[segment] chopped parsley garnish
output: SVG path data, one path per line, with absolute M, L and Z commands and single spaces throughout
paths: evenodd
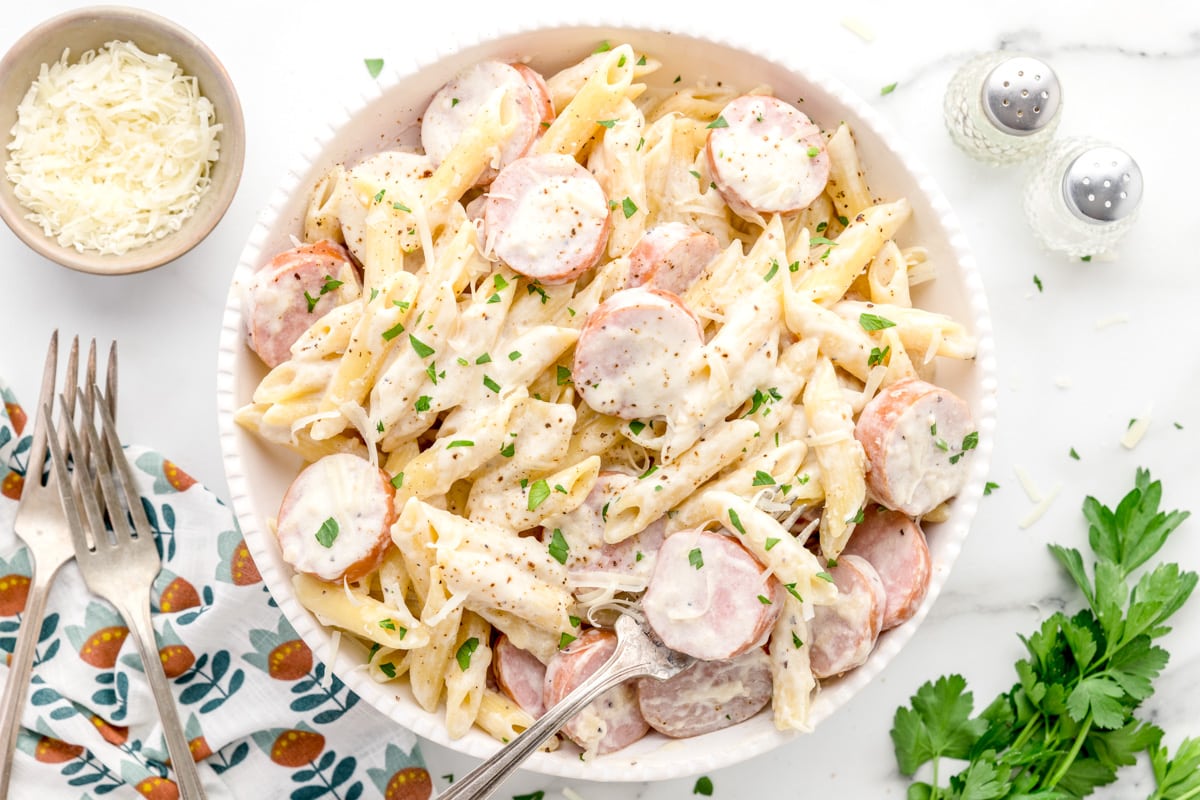
M 1038 275 L 1034 274 L 1033 277 L 1033 282 L 1039 292 L 1043 292 L 1043 285 L 1042 281 Z
M 769 282 L 777 273 L 780 265 L 776 259 L 772 258 L 769 270 L 763 277 L 764 282 Z
M 764 550 L 769 551 L 778 544 L 781 540 L 780 538 L 772 537 L 768 537 L 765 541 Z
M 847 520 L 848 523 L 854 524 L 858 524 L 864 522 L 864 507 L 860 507 L 856 513 L 851 519 Z
M 527 506 L 527 510 L 532 511 L 536 510 L 551 495 L 551 489 L 545 479 L 539 479 L 530 484 Z
M 820 148 L 816 146 L 810 146 L 806 152 L 809 158 L 813 158 L 818 156 L 821 152 Z
M 639 480 L 648 477 L 653 474 L 658 470 L 658 466 L 653 464 L 648 468 L 639 476 Z
M 472 656 L 479 645 L 479 639 L 476 637 L 470 637 L 462 643 L 455 655 L 456 660 L 462 672 L 468 671 L 471 664 Z
M 377 78 L 383 69 L 384 63 L 384 59 L 380 58 L 366 58 L 364 61 L 365 66 L 371 78 Z
M 609 119 L 605 120 L 598 120 L 597 124 L 607 129 L 611 129 L 615 125 L 618 120 L 616 119 Z
M 339 534 L 339 526 L 337 521 L 332 516 L 323 522 L 315 535 L 316 540 L 325 548 L 331 548 Z
M 639 435 L 646 428 L 646 423 L 636 419 L 631 421 L 628 426 L 631 432 L 635 435 Z
M 837 219 L 840 225 L 846 228 L 849 224 L 849 220 L 846 216 L 842 215 L 838 215 Z
M 1089 262 L 1093 259 L 1091 255 L 1085 255 L 1080 258 L 1081 261 L 1085 262 Z
M 420 358 L 425 358 L 435 354 L 435 349 L 427 344 L 418 339 L 415 335 L 411 334 L 409 336 L 411 346 Z
M 894 82 L 882 87 L 880 91 L 881 96 L 885 96 L 893 92 L 898 86 L 898 82 Z
M 593 52 L 593 54 L 597 54 L 610 51 L 612 49 L 610 43 L 606 40 L 602 40 Z
M 799 593 L 796 588 L 797 584 L 794 582 L 792 583 L 784 584 L 784 588 L 799 602 L 803 602 L 802 596 Z
M 456 106 L 460 102 L 459 98 L 456 97 L 451 99 L 451 106 L 452 108 Z
M 741 534 L 745 535 L 746 532 L 738 514 L 733 508 L 729 508 L 727 511 L 731 523 L 736 530 Z
M 823 232 L 827 229 L 828 225 L 827 221 L 822 221 L 817 224 L 815 228 L 815 232 L 819 234 Z
M 320 290 L 320 295 L 326 294 L 335 290 L 343 285 L 342 281 L 334 279 L 332 276 L 328 274 L 324 276 L 324 282 Z
M 569 553 L 569 548 L 560 528 L 555 528 L 548 546 L 548 552 L 558 563 L 565 564 Z
M 386 330 L 382 334 L 382 338 L 386 341 L 391 341 L 405 331 L 404 323 L 397 323 L 396 325 Z
M 417 412 L 424 412 L 430 410 L 432 397 L 425 395 L 420 395 L 415 403 L 414 407 Z
M 618 68 L 623 67 L 627 61 L 626 57 L 623 53 L 619 58 L 617 64 Z
M 821 571 L 816 574 L 816 577 L 826 581 L 830 583 L 834 583 L 834 579 L 829 573 L 825 571 Z
M 500 451 L 500 455 L 506 458 L 512 458 L 515 453 L 515 442 L 511 441 L 501 446 Z
M 863 312 L 859 318 L 860 326 L 867 331 L 876 331 L 896 326 L 896 322 L 868 312 Z
M 887 358 L 890 352 L 890 346 L 885 346 L 882 350 L 877 347 L 873 347 L 868 358 L 868 367 L 873 367 L 882 364 L 885 358 Z
M 1080 460 L 1080 457 L 1075 448 L 1071 447 L 1069 451 L 1069 456 L 1074 460 Z
M 569 384 L 572 380 L 572 375 L 571 371 L 568 367 L 561 365 L 556 365 L 556 383 L 560 386 Z
M 499 384 L 489 376 L 485 375 L 483 378 L 483 385 L 491 391 L 495 393 L 499 393 L 501 389 Z
M 755 475 L 752 481 L 752 486 L 776 485 L 776 481 L 772 475 L 762 470 L 756 470 Z
M 385 662 L 378 665 L 380 671 L 388 678 L 393 680 L 396 676 L 396 668 L 394 664 L 390 662 Z
M 385 432 L 385 428 L 384 424 L 381 419 L 377 424 L 376 428 L 377 432 L 381 434 Z
M 978 444 L 979 435 L 977 431 L 973 431 L 964 436 L 961 446 L 961 450 L 964 452 L 975 448 Z
M 490 304 L 497 303 L 501 302 L 501 298 L 498 293 L 494 293 L 487 299 L 486 303 Z
M 705 126 L 710 129 L 729 128 L 728 122 L 720 115 L 712 122 Z
M 771 605 L 772 601 L 764 595 L 759 594 L 757 598 L 761 604 L 766 605 Z
M 622 202 L 622 210 L 625 217 L 627 219 L 631 218 L 638 210 L 637 206 L 630 197 L 626 196 Z
M 488 353 L 484 353 L 477 357 L 474 363 L 477 365 L 481 365 L 485 364 L 490 363 L 492 359 Z
M 475 443 L 473 440 L 453 440 L 447 445 L 447 449 L 463 447 L 473 447 Z
M 635 64 L 638 66 L 644 66 L 648 63 L 645 55 L 642 55 Z
M 810 238 L 810 246 L 819 246 L 824 245 L 833 246 L 837 246 L 838 242 L 823 236 L 819 236 Z
M 693 794 L 707 796 L 711 796 L 713 792 L 713 784 L 710 778 L 706 776 L 702 776 L 697 779 L 693 790 Z
M 694 170 L 689 170 L 689 174 L 690 174 L 698 180 L 702 178 L 701 174 L 698 171 Z
M 391 480 L 390 482 L 393 487 L 398 489 L 402 488 L 404 480 L 404 472 L 400 471 Z
M 577 639 L 577 637 L 567 632 L 561 632 L 558 648 L 560 649 L 564 649 Z
M 315 307 L 319 301 L 319 297 L 312 297 L 306 289 L 304 295 L 307 305 L 307 312 L 311 314 L 314 311 Z
M 548 295 L 544 288 L 538 282 L 534 282 L 527 285 L 527 292 L 531 295 L 536 293 L 540 295 L 542 305 L 548 303 Z
M 984 496 L 990 495 L 994 491 L 1000 488 L 999 484 L 991 481 L 987 481 L 984 486 L 983 493 Z
M 798 649 L 804 645 L 802 641 L 795 632 L 792 632 L 792 640 L 794 647 Z
M 386 192 L 386 188 L 379 190 L 374 196 L 374 203 L 380 203 L 382 202 Z
M 508 353 L 508 358 L 511 362 L 517 360 L 522 357 L 522 352 L 515 350 Z
M 704 563 L 701 549 L 697 547 L 691 550 L 688 555 L 689 564 L 693 567 L 698 570 L 703 567 Z
M 379 627 L 385 630 L 396 631 L 397 627 L 394 621 L 390 619 L 383 619 L 378 622 Z

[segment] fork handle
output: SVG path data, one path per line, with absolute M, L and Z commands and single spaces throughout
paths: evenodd
M 30 680 L 33 659 L 40 635 L 50 589 L 60 563 L 51 568 L 39 569 L 35 566 L 29 589 L 13 656 L 0 705 L 0 797 L 7 797 L 25 698 Z
M 546 740 L 590 703 L 607 690 L 632 678 L 647 675 L 651 668 L 634 648 L 627 648 L 624 640 L 618 640 L 617 649 L 605 664 L 568 694 L 515 739 L 439 795 L 435 800 L 483 800 L 491 796 L 508 777 Z
M 175 699 L 163 668 L 150 615 L 149 591 L 133 592 L 125 604 L 118 605 L 118 609 L 129 627 L 145 669 L 145 674 L 153 695 L 160 717 L 180 800 L 204 800 L 206 795 L 182 725 Z

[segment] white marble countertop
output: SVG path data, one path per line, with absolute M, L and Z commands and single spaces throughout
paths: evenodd
M 961 671 L 983 701 L 1013 684 L 1012 662 L 1023 654 L 1017 634 L 1030 632 L 1049 612 L 1081 602 L 1045 549 L 1048 541 L 1086 547 L 1081 501 L 1089 493 L 1112 505 L 1131 486 L 1135 467 L 1146 466 L 1165 484 L 1165 506 L 1198 510 L 1200 357 L 1191 328 L 1200 281 L 1195 234 L 1200 223 L 1194 192 L 1200 181 L 1196 143 L 1200 106 L 1192 97 L 1200 72 L 1200 5 L 1180 3 L 1050 3 L 1020 0 L 988 5 L 869 1 L 845 5 L 790 4 L 785 14 L 754 5 L 702 16 L 693 4 L 643 2 L 603 19 L 550 0 L 485 6 L 452 13 L 440 5 L 356 1 L 275 3 L 158 1 L 138 3 L 189 27 L 223 59 L 239 88 L 248 130 L 246 168 L 238 195 L 218 230 L 183 260 L 140 276 L 106 278 L 77 274 L 45 261 L 0 228 L 0 276 L 5 339 L 0 372 L 24 398 L 35 395 L 44 343 L 54 327 L 121 342 L 125 437 L 160 449 L 220 494 L 226 493 L 217 438 L 214 374 L 220 320 L 230 277 L 250 227 L 293 158 L 344 99 L 369 88 L 363 58 L 384 57 L 391 66 L 423 60 L 460 42 L 535 21 L 627 22 L 711 33 L 818 64 L 858 92 L 887 119 L 948 195 L 975 250 L 989 295 L 1000 364 L 999 423 L 990 479 L 1001 487 L 984 500 L 970 537 L 938 602 L 910 644 L 872 684 L 811 735 L 744 764 L 711 772 L 715 797 L 905 797 L 888 736 L 893 712 L 925 679 Z M 1000 47 L 1029 50 L 1050 60 L 1066 88 L 1061 134 L 1090 134 L 1123 146 L 1140 162 L 1147 186 L 1141 217 L 1113 259 L 1081 263 L 1046 254 L 1031 239 L 1019 206 L 1023 168 L 995 169 L 972 162 L 953 147 L 941 124 L 941 96 L 954 68 L 972 53 Z M 1143 713 L 1165 729 L 1169 745 L 1200 730 L 1200 599 L 1194 598 L 1165 642 L 1173 657 Z M 521 773 L 500 791 L 500 798 L 544 788 L 552 799 L 566 783 L 585 798 L 662 800 L 692 796 L 693 777 L 653 784 L 592 784 Z M 0 52 L 39 21 L 77 2 L 5 3 Z M 1033 506 L 1013 471 L 1022 466 L 1043 490 L 1061 489 L 1046 515 L 1026 530 L 1018 525 Z M 1200 519 L 1182 528 L 1162 556 L 1200 570 Z M 435 745 L 425 746 L 431 774 L 464 773 L 472 762 Z M 1139 766 L 1099 797 L 1146 797 L 1149 774 Z M 1118 443 L 1130 417 L 1153 416 L 1147 435 L 1132 452 Z M 850 18 L 874 32 L 869 42 L 842 23 Z M 878 89 L 894 81 L 898 88 L 886 97 Z

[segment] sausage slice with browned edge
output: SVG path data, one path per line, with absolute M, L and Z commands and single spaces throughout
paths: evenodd
M 927 593 L 931 576 L 931 556 L 923 531 L 915 521 L 901 513 L 888 510 L 880 506 L 869 506 L 864 513 L 863 521 L 857 524 L 842 554 L 858 555 L 870 562 L 880 577 L 887 595 L 886 609 L 882 629 L 887 630 L 908 620 L 916 613 Z
M 282 558 L 298 572 L 309 574 L 326 581 L 357 580 L 377 568 L 390 541 L 390 529 L 396 518 L 394 507 L 394 489 L 387 475 L 367 460 L 353 454 L 335 454 L 323 457 L 300 472 L 284 495 L 277 520 L 277 532 Z
M 245 287 L 243 305 L 249 347 L 272 369 L 291 357 L 290 348 L 310 326 L 336 305 L 344 302 L 357 293 L 357 278 L 350 266 L 350 257 L 346 250 L 335 242 L 326 240 L 311 244 L 303 244 L 276 255 L 267 265 L 255 272 Z
M 627 285 L 631 287 L 644 285 L 682 295 L 720 252 L 720 244 L 715 236 L 681 222 L 668 222 L 656 226 L 645 233 L 629 253 L 629 269 Z
M 688 365 L 703 345 L 703 332 L 699 320 L 675 294 L 657 289 L 637 287 L 618 291 L 590 313 L 576 344 L 573 372 L 575 386 L 587 404 L 596 411 L 624 419 L 649 418 L 663 415 L 680 400 L 680 382 L 686 380 Z
M 587 706 L 563 727 L 562 732 L 587 752 L 602 754 L 622 749 L 644 736 L 649 728 L 638 707 L 636 691 L 632 683 L 623 683 L 609 690 Z M 617 636 L 612 630 L 592 628 L 584 631 L 580 637 L 555 654 L 545 669 L 544 702 L 547 708 L 552 707 L 599 669 L 616 652 Z
M 764 214 L 793 212 L 805 208 L 824 191 L 829 176 L 830 164 L 824 139 L 818 127 L 802 112 L 784 101 L 765 95 L 743 95 L 727 104 L 716 121 L 709 125 L 706 153 L 717 189 L 734 212 L 752 221 Z
M 570 156 L 559 154 L 543 154 L 519 159 L 502 169 L 490 187 L 483 215 L 487 249 L 516 272 L 549 285 L 568 283 L 596 264 L 602 255 L 611 225 L 606 195 L 596 178 Z
M 696 662 L 691 668 L 666 680 L 642 678 L 636 682 L 640 710 L 650 727 L 667 736 L 678 738 L 696 736 L 740 723 L 758 713 L 772 698 L 773 682 L 770 658 L 762 648 L 755 648 L 730 660 Z
M 502 115 L 514 119 L 515 127 L 509 137 L 500 144 L 499 152 L 491 167 L 485 169 L 478 179 L 483 184 L 493 179 L 500 168 L 526 155 L 539 133 L 543 110 L 527 82 L 526 76 L 513 66 L 499 61 L 482 61 L 464 69 L 435 93 L 421 120 L 421 140 L 425 153 L 438 165 L 448 156 L 465 131 L 469 129 L 480 109 L 501 93 Z
M 549 88 L 541 74 L 526 64 L 518 63 L 510 64 L 523 78 L 533 97 L 535 107 L 540 115 L 540 127 L 544 129 L 555 120 L 555 111 Z
M 764 644 L 783 607 L 784 590 L 780 582 L 735 539 L 724 534 L 702 530 L 689 530 L 669 535 L 659 550 L 654 573 L 641 602 L 647 623 L 668 647 L 703 660 L 719 660 L 732 658 Z
M 914 517 L 924 515 L 960 492 L 967 479 L 977 435 L 970 409 L 966 402 L 949 390 L 916 378 L 908 378 L 890 385 L 869 401 L 860 413 L 855 432 L 868 461 L 867 486 L 873 497 L 884 505 Z
M 545 681 L 546 667 L 532 654 L 514 645 L 506 635 L 501 635 L 494 644 L 492 667 L 498 687 L 525 711 L 535 718 L 541 717 L 545 710 L 543 691 Z
M 883 626 L 887 596 L 881 578 L 867 560 L 855 555 L 847 555 L 843 552 L 835 564 L 826 568 L 838 589 L 838 595 L 833 605 L 816 605 L 810 627 L 810 664 L 815 677 L 822 679 L 840 675 L 865 663 L 874 647 Z

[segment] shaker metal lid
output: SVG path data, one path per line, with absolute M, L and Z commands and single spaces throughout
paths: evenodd
M 1059 111 L 1062 98 L 1061 86 L 1055 73 L 1044 61 L 1028 56 L 1015 56 L 1000 63 L 985 76 L 981 89 L 982 107 L 987 118 L 1002 131 L 1018 136 L 1025 136 L 1033 134 L 1049 125 Z
M 1065 170 L 1062 183 L 1064 198 L 1069 209 L 1079 218 L 1088 222 L 1110 222 L 1122 219 L 1133 213 L 1139 205 L 1143 191 L 1143 176 L 1135 160 L 1121 148 L 1105 145 L 1090 147 L 1074 159 Z

